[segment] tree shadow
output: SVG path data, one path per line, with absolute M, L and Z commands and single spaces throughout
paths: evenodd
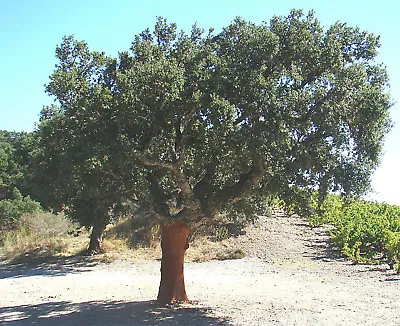
M 71 257 L 61 257 L 57 258 L 53 257 L 49 258 L 42 258 L 23 263 L 0 263 L 0 279 L 25 277 L 30 276 L 60 276 L 72 273 L 78 273 L 90 271 L 99 263 L 90 257 L 76 256 Z
M 54 302 L 26 305 L 4 307 L 0 308 L 0 325 L 7 325 L 12 326 L 32 324 L 39 325 L 229 325 L 230 323 L 228 319 L 213 316 L 211 309 L 197 306 L 193 304 L 161 305 L 154 301 L 129 302 L 119 301 L 92 301 L 79 303 L 75 303 L 64 301 Z
M 344 261 L 345 259 L 341 252 L 331 241 L 327 230 L 323 227 L 319 228 L 313 228 L 313 237 L 305 239 L 305 245 L 307 249 L 305 256 L 317 261 L 330 262 Z M 304 225 L 298 225 L 304 227 L 311 227 L 306 224 Z
M 304 252 L 304 256 L 308 257 L 315 261 L 321 261 L 325 263 L 344 263 L 348 266 L 352 266 L 351 272 L 355 274 L 368 273 L 380 273 L 389 277 L 383 281 L 397 281 L 400 279 L 395 277 L 390 277 L 391 274 L 396 275 L 395 270 L 389 268 L 386 260 L 377 258 L 378 264 L 368 263 L 357 263 L 353 262 L 342 253 L 339 247 L 335 246 L 330 239 L 329 234 L 326 228 L 322 227 L 314 230 L 314 237 L 305 240 L 306 251 Z
M 127 239 L 127 243 L 130 248 L 150 247 L 157 243 L 161 240 L 161 234 L 159 225 L 157 221 L 153 217 L 146 214 L 140 214 L 134 218 L 127 218 L 120 221 L 107 230 L 104 235 L 105 238 L 109 237 L 111 238 L 115 237 L 120 238 Z
M 337 247 L 336 247 L 328 240 L 309 240 L 306 244 L 307 249 L 308 248 L 312 250 L 306 252 L 306 256 L 314 260 L 319 261 L 327 262 L 336 261 L 341 261 L 345 260 L 345 258 Z

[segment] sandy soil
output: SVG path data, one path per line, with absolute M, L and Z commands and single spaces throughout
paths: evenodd
M 301 218 L 278 215 L 271 218 L 264 218 L 256 224 L 246 229 L 246 234 L 224 242 L 224 246 L 235 246 L 243 249 L 247 255 L 245 259 L 185 264 L 186 289 L 192 303 L 162 307 L 154 301 L 158 291 L 160 265 L 159 261 L 135 262 L 115 262 L 111 264 L 99 264 L 92 260 L 67 259 L 26 266 L 0 265 L 0 325 L 205 325 L 400 325 L 400 277 L 385 266 L 366 266 L 354 265 L 342 258 L 328 245 L 325 229 L 311 229 Z

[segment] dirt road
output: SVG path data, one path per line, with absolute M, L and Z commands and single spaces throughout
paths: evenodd
M 186 290 L 193 303 L 173 306 L 159 306 L 154 300 L 158 291 L 160 265 L 159 261 L 137 262 L 117 262 L 107 265 L 88 260 L 67 259 L 28 266 L 0 265 L 0 325 L 194 325 L 400 325 L 400 277 L 385 266 L 356 266 L 341 258 L 330 248 L 323 230 L 310 229 L 301 218 L 278 216 L 264 220 L 248 229 L 246 235 L 227 241 L 225 245 L 236 244 L 247 252 L 246 259 L 197 263 L 187 263 L 185 267 Z

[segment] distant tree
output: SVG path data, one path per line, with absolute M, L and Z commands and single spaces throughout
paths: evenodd
M 16 223 L 23 215 L 37 213 L 41 211 L 41 207 L 40 203 L 31 199 L 29 195 L 24 197 L 18 189 L 19 188 L 14 188 L 11 194 L 5 199 L 0 200 L 0 245 L 3 239 L 2 236 L 4 231 L 6 233 L 15 227 Z
M 13 227 L 16 220 L 24 214 L 36 212 L 40 210 L 40 204 L 32 200 L 29 195 L 30 195 L 32 175 L 32 162 L 36 146 L 35 142 L 35 138 L 33 133 L 7 131 L 0 131 L 0 230 L 8 230 Z
M 8 131 L 0 131 L 0 200 L 12 196 L 13 189 L 16 187 L 24 191 L 24 194 L 27 194 L 29 186 L 29 180 L 32 172 L 31 169 L 31 164 L 35 149 L 34 133 Z
M 388 80 L 385 68 L 374 61 L 379 47 L 379 37 L 338 22 L 325 31 L 312 12 L 305 16 L 301 11 L 294 10 L 286 17 L 273 17 L 270 22 L 257 25 L 238 18 L 216 35 L 212 30 L 207 33 L 194 25 L 190 34 L 178 32 L 176 26 L 159 17 L 153 32 L 147 29 L 136 37 L 129 52 L 122 52 L 114 59 L 88 49 L 87 44 L 66 36 L 56 51 L 60 62 L 51 77 L 46 90 L 59 101 L 60 109 L 43 111 L 40 129 L 54 130 L 56 137 L 50 132 L 41 146 L 57 149 L 51 160 L 67 163 L 66 176 L 72 189 L 77 188 L 76 197 L 87 196 L 85 189 L 101 194 L 109 209 L 121 193 L 128 193 L 139 203 L 152 209 L 162 225 L 162 249 L 161 280 L 158 297 L 160 303 L 187 299 L 184 283 L 183 265 L 188 233 L 202 220 L 215 218 L 222 214 L 233 218 L 252 217 L 268 196 L 278 197 L 301 213 L 307 212 L 309 196 L 317 190 L 322 200 L 329 191 L 358 197 L 368 189 L 371 174 L 378 164 L 385 135 L 390 128 L 389 111 L 391 104 L 387 90 Z M 78 209 L 71 198 L 66 204 Z M 95 179 L 84 179 L 91 174 Z
M 55 49 L 59 63 L 47 87 L 47 92 L 55 96 L 59 105 L 51 105 L 42 109 L 38 132 L 38 142 L 40 150 L 36 157 L 36 179 L 38 185 L 46 185 L 41 196 L 41 201 L 45 207 L 50 207 L 57 211 L 63 209 L 69 217 L 87 227 L 92 227 L 88 254 L 101 253 L 102 236 L 107 224 L 122 214 L 127 200 L 133 201 L 137 199 L 130 190 L 134 184 L 136 170 L 132 162 L 125 160 L 120 143 L 116 141 L 117 131 L 112 123 L 113 104 L 111 90 L 106 80 L 114 61 L 103 53 L 90 52 L 85 42 L 78 42 L 71 36 L 63 38 L 62 44 Z M 121 169 L 128 172 L 122 174 Z
M 88 126 L 85 122 L 83 116 L 79 116 L 80 122 L 73 117 L 64 114 L 61 109 L 53 105 L 43 109 L 38 137 L 40 151 L 36 157 L 35 176 L 36 184 L 43 187 L 39 192 L 41 201 L 44 207 L 51 208 L 55 211 L 64 210 L 68 217 L 87 227 L 92 228 L 88 250 L 88 255 L 102 252 L 102 237 L 107 224 L 120 215 L 123 203 L 126 199 L 123 183 L 129 183 L 118 175 L 118 171 L 114 172 L 111 161 L 107 158 L 114 151 L 112 141 L 93 124 Z M 88 112 L 88 120 L 93 112 Z
M 6 132 L 1 132 L 0 137 L 0 200 L 6 199 L 9 195 L 9 192 L 17 173 L 16 168 L 16 164 L 14 163 L 13 156 L 14 149 L 4 134 Z

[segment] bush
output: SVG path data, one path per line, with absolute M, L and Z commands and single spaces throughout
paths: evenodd
M 7 231 L 14 227 L 15 224 L 20 217 L 25 214 L 32 214 L 41 212 L 41 207 L 39 203 L 33 200 L 29 196 L 23 197 L 19 190 L 14 187 L 12 199 L 6 199 L 0 201 L 0 231 Z
M 242 249 L 231 249 L 226 251 L 217 253 L 216 258 L 214 259 L 221 260 L 226 260 L 241 259 L 245 257 L 245 254 Z
M 65 251 L 72 237 L 70 235 L 76 227 L 72 222 L 65 218 L 63 214 L 55 215 L 44 212 L 40 213 L 24 215 L 15 222 L 13 230 L 4 233 L 2 239 L 2 255 L 5 259 L 13 261 L 19 261 L 32 258 L 53 256 L 61 253 Z
M 310 221 L 312 225 L 327 224 L 332 224 L 334 228 L 331 232 L 331 236 L 334 244 L 341 248 L 342 253 L 357 263 L 374 263 L 385 261 L 391 266 L 400 271 L 400 207 L 383 203 L 370 202 L 361 200 L 357 200 L 346 202 L 339 197 L 333 195 L 328 197 L 322 207 L 322 214 L 313 216 Z

